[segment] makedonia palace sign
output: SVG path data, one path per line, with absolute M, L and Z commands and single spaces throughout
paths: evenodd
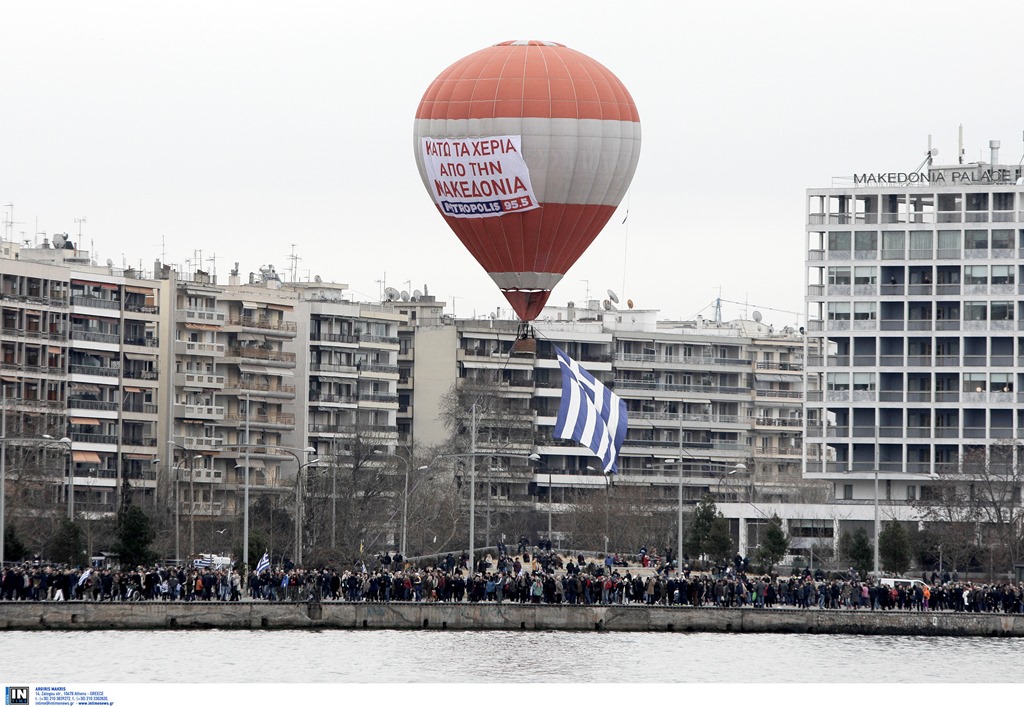
M 940 170 L 931 170 L 927 173 L 919 172 L 891 172 L 854 174 L 854 186 L 904 186 L 910 184 L 929 184 L 940 186 L 986 184 L 1013 184 L 1017 178 L 1013 170 L 1006 169 L 944 169 Z

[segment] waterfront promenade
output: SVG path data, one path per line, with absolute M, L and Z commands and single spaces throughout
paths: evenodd
M 617 631 L 925 635 L 996 637 L 1024 637 L 1024 614 L 853 610 L 728 608 L 652 605 L 574 605 L 392 602 L 387 604 L 332 602 L 242 602 L 0 602 L 0 630 L 110 630 L 189 629 L 254 630 L 292 629 L 570 631 Z

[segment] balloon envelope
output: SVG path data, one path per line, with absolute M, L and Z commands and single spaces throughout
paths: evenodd
M 469 55 L 442 72 L 427 89 L 417 109 L 414 132 L 417 164 L 425 186 L 451 229 L 492 278 L 524 322 L 537 318 L 555 285 L 583 253 L 611 217 L 629 186 L 639 158 L 640 124 L 635 104 L 620 80 L 600 63 L 563 45 L 548 42 L 522 41 L 501 43 Z

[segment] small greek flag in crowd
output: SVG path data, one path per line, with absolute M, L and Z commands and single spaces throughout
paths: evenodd
M 256 570 L 256 574 L 258 575 L 270 568 L 270 561 L 268 553 L 265 552 L 257 565 Z
M 554 431 L 557 438 L 573 440 L 590 449 L 601 459 L 604 472 L 617 473 L 617 456 L 626 434 L 627 426 L 627 416 L 625 403 L 575 361 L 557 347 L 555 347 L 562 375 L 562 390 L 561 403 Z
M 92 572 L 92 568 L 87 568 L 83 573 L 78 581 L 78 586 L 82 586 L 88 579 L 91 575 Z

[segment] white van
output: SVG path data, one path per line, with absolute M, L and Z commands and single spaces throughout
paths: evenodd
M 898 588 L 902 586 L 906 589 L 912 589 L 919 586 L 923 589 L 926 585 L 922 580 L 909 578 L 881 577 L 878 580 L 879 584 L 886 586 Z

